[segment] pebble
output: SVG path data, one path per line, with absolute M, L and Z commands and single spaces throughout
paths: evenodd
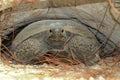
M 89 80 L 96 80 L 92 77 L 90 77 Z
M 100 77 L 99 75 L 98 80 L 107 80 L 101 76 Z

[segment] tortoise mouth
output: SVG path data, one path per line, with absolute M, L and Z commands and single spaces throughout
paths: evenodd
M 63 49 L 63 47 L 66 41 L 60 41 L 62 40 L 57 41 L 51 40 L 53 41 L 47 41 L 47 44 L 53 49 L 51 50 L 56 50 L 57 51 Z
M 66 40 L 66 37 L 64 36 L 50 36 L 49 39 L 50 40 L 54 42 L 62 42 Z

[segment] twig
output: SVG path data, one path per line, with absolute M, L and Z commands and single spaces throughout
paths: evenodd
M 104 14 L 101 22 L 100 21 L 100 25 L 98 25 L 98 30 L 97 28 L 98 31 L 96 32 L 96 36 L 98 32 L 99 33 L 100 28 L 101 28 L 103 23 L 108 10 L 109 6 L 107 6 L 107 7 Z
M 113 11 L 119 15 L 120 15 L 120 11 L 117 10 L 114 6 L 112 2 L 112 0 L 108 0 L 109 6 L 110 4 L 111 9 L 113 9 Z
M 7 48 L 4 44 L 1 44 L 2 48 L 3 46 L 5 50 L 6 48 L 6 52 L 7 51 L 9 55 L 8 56 L 15 61 L 19 63 L 25 64 L 27 62 L 22 60 L 17 59 L 17 58 L 13 53 L 12 51 Z
M 120 23 L 114 16 L 110 8 L 109 11 L 109 12 L 113 20 L 119 24 L 120 26 Z
M 112 28 L 110 33 L 107 38 L 106 43 L 108 42 L 108 38 L 109 40 L 111 36 L 113 32 L 114 32 L 117 25 L 117 22 L 115 22 L 114 26 Z M 118 21 L 120 17 L 118 17 L 117 19 Z
M 1 36 L 1 32 L 0 35 L 0 61 L 2 56 L 1 55 L 1 42 L 2 44 Z

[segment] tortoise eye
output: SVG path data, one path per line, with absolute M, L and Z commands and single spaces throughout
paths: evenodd
M 64 32 L 63 28 L 61 32 Z
M 51 28 L 49 31 L 50 32 L 52 32 Z

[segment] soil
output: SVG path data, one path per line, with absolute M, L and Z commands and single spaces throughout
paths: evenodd
M 18 64 L 16 65 L 9 62 L 9 64 L 3 63 L 1 60 L 0 69 L 0 80 L 119 80 L 120 76 L 120 56 L 117 56 L 113 57 L 109 57 L 105 59 L 103 59 L 97 64 L 93 66 L 85 66 L 85 65 L 81 63 L 81 64 L 74 65 L 62 64 L 57 65 L 49 64 L 45 63 L 40 65 L 24 65 Z

